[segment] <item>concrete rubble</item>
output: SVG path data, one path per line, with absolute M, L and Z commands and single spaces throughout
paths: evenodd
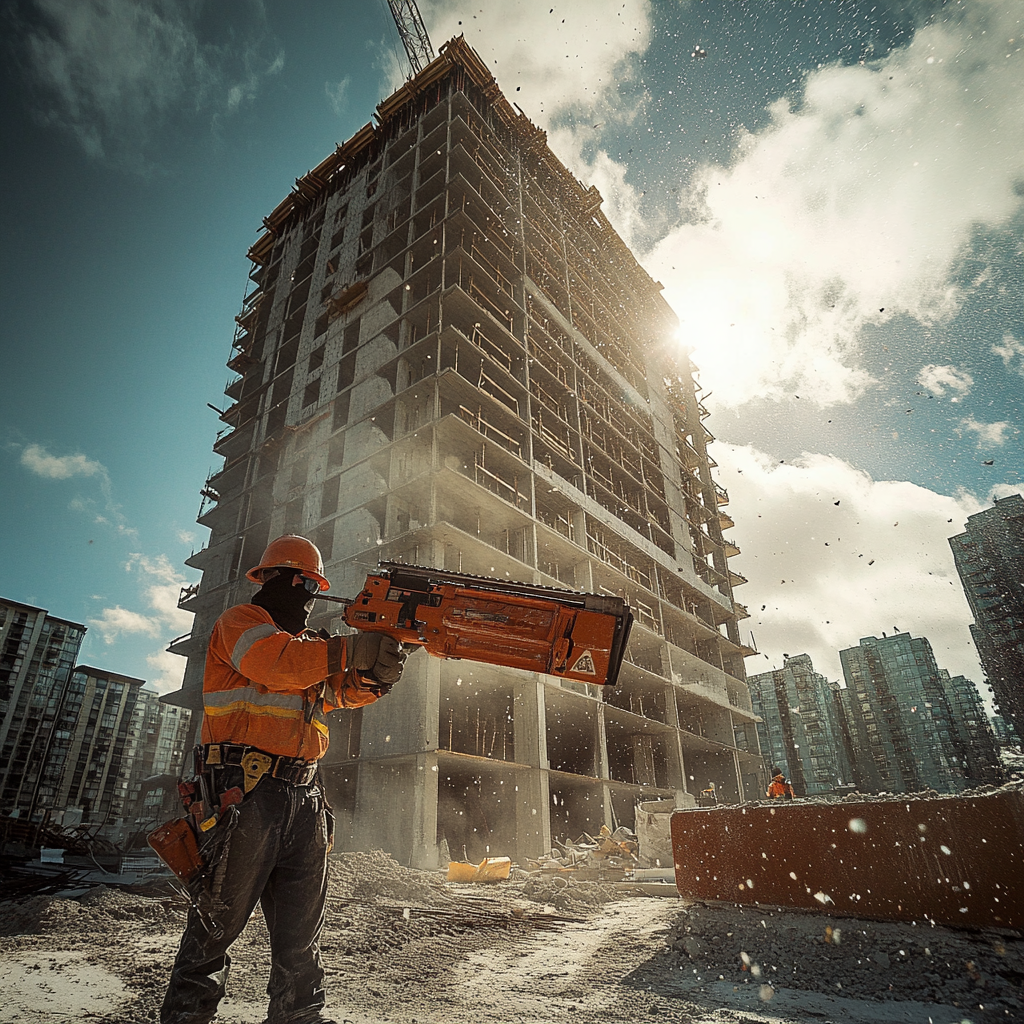
M 552 851 L 535 859 L 526 859 L 525 866 L 527 870 L 545 873 L 564 874 L 570 873 L 579 880 L 598 881 L 602 880 L 625 879 L 631 870 L 640 865 L 639 844 L 636 834 L 622 826 L 613 831 L 606 825 L 602 825 L 596 837 L 584 833 L 574 842 L 565 842 Z

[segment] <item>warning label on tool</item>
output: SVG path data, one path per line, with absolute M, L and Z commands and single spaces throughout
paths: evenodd
M 584 674 L 588 674 L 596 676 L 597 672 L 591 652 L 588 650 L 583 652 L 571 667 L 570 672 Z

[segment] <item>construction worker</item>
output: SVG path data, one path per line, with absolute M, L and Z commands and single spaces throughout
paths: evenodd
M 328 745 L 327 711 L 365 706 L 386 694 L 401 676 L 405 655 L 395 638 L 374 632 L 340 636 L 305 629 L 315 593 L 329 588 L 319 550 L 306 538 L 288 535 L 273 540 L 247 578 L 261 586 L 250 602 L 227 609 L 215 623 L 207 653 L 203 690 L 202 746 L 197 749 L 197 784 L 207 806 L 199 816 L 198 842 L 204 864 L 161 1011 L 161 1024 L 210 1024 L 225 993 L 230 960 L 228 951 L 259 901 L 269 931 L 271 960 L 267 1024 L 332 1024 L 321 1015 L 326 1000 L 319 937 L 324 923 L 328 855 L 333 842 L 333 821 L 316 768 Z
M 795 795 L 793 787 L 780 767 L 772 767 L 772 780 L 767 790 L 767 796 L 772 799 L 783 798 L 787 800 L 793 800 Z
M 701 791 L 698 802 L 701 807 L 717 806 L 717 793 L 715 783 L 711 780 L 706 788 Z

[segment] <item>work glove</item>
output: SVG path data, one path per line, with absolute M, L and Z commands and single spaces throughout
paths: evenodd
M 379 685 L 380 695 L 389 691 L 401 676 L 407 654 L 400 642 L 390 635 L 373 632 L 358 632 L 347 637 L 347 666 L 356 670 L 364 676 L 368 675 Z

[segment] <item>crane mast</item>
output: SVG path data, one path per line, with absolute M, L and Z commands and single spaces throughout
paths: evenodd
M 416 0 L 388 0 L 388 5 L 391 11 L 414 74 L 418 74 L 434 59 L 435 55 L 417 5 Z

